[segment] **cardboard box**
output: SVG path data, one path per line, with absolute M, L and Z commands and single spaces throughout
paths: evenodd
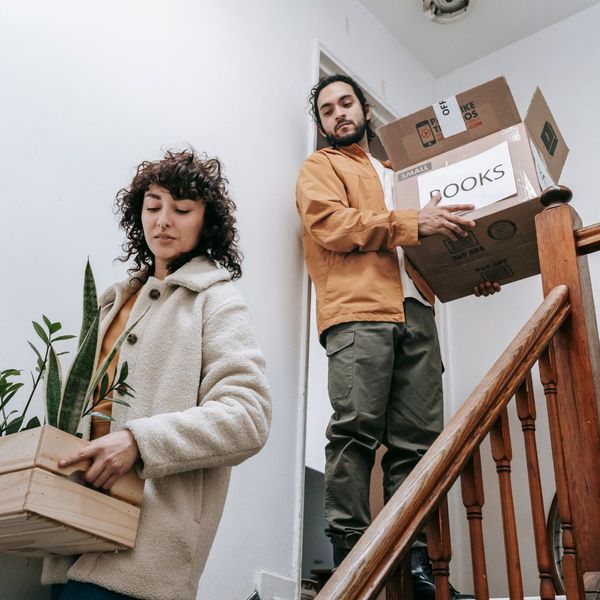
M 419 246 L 404 248 L 406 255 L 430 285 L 440 300 L 445 302 L 472 294 L 474 286 L 484 281 L 495 281 L 505 284 L 539 273 L 534 216 L 544 208 L 538 200 L 542 190 L 557 182 L 568 153 L 568 148 L 539 89 L 534 93 L 525 119 L 521 122 L 508 86 L 503 77 L 436 104 L 436 109 L 451 113 L 436 119 L 440 131 L 436 131 L 428 115 L 436 114 L 432 106 L 381 128 L 378 132 L 395 170 L 394 203 L 397 208 L 421 208 L 438 191 L 443 195 L 440 204 L 474 204 L 476 208 L 467 215 L 478 223 L 468 237 L 453 241 L 442 235 L 423 237 Z M 426 119 L 435 137 L 435 144 L 423 144 L 423 124 Z M 410 156 L 418 156 L 418 162 L 410 161 Z M 444 138 L 442 130 L 451 135 Z

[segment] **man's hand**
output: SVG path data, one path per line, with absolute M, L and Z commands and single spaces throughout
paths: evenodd
M 501 292 L 501 287 L 499 283 L 487 281 L 477 285 L 472 289 L 476 297 L 492 295 L 497 292 Z
M 130 470 L 139 457 L 139 449 L 132 434 L 128 429 L 108 434 L 91 442 L 86 448 L 71 456 L 60 460 L 59 467 L 66 467 L 87 458 L 93 462 L 84 474 L 84 479 L 95 487 L 109 489 L 113 486 L 117 479 Z
M 474 205 L 464 204 L 450 205 L 442 207 L 438 206 L 441 199 L 441 194 L 437 193 L 419 212 L 418 223 L 418 230 L 419 236 L 427 236 L 440 233 L 448 237 L 454 241 L 457 239 L 456 234 L 465 237 L 468 235 L 467 230 L 475 228 L 475 222 L 456 215 L 453 213 L 474 210 Z

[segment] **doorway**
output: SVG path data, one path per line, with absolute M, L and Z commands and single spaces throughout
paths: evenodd
M 312 284 L 308 280 L 306 303 L 307 320 L 305 324 L 307 337 L 305 378 L 306 416 L 304 468 L 304 494 L 302 540 L 302 560 L 301 571 L 303 579 L 324 579 L 333 566 L 331 544 L 323 531 L 327 525 L 323 512 L 324 499 L 325 431 L 332 412 L 327 390 L 327 360 L 324 349 L 319 342 L 316 327 L 316 303 Z M 336 73 L 348 75 L 355 79 L 364 91 L 373 113 L 372 125 L 375 130 L 379 127 L 398 118 L 379 96 L 354 73 L 345 67 L 323 48 L 319 46 L 319 60 L 318 79 Z M 373 513 L 377 514 L 383 505 L 382 478 L 378 454 L 371 482 L 371 504 Z M 377 158 L 383 160 L 388 158 L 378 137 L 370 142 L 371 153 Z M 311 152 L 327 146 L 327 141 L 316 132 L 316 127 L 313 122 L 310 139 L 314 140 Z

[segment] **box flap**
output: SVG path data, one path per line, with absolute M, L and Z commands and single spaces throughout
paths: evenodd
M 569 150 L 541 91 L 538 86 L 530 103 L 524 122 L 533 143 L 539 152 L 552 179 L 557 183 L 567 157 Z
M 377 132 L 383 144 L 394 170 L 398 171 L 442 153 L 521 122 L 520 116 L 505 78 L 500 77 L 466 91 L 381 127 Z

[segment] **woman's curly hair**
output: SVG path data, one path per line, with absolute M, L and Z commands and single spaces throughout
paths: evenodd
M 201 199 L 205 204 L 205 213 L 203 226 L 197 246 L 192 250 L 178 257 L 169 264 L 169 272 L 173 272 L 195 256 L 206 256 L 227 269 L 235 280 L 242 276 L 242 255 L 238 247 L 238 238 L 234 213 L 236 206 L 229 196 L 227 188 L 228 181 L 222 173 L 220 161 L 215 158 L 210 159 L 203 155 L 199 158 L 193 149 L 177 152 L 167 151 L 162 160 L 141 162 L 130 187 L 121 189 L 116 196 L 115 213 L 120 216 L 120 227 L 126 232 L 126 240 L 122 246 L 125 253 L 119 260 L 125 262 L 132 258 L 135 264 L 129 271 L 131 275 L 146 266 L 152 274 L 154 267 L 154 257 L 145 240 L 141 218 L 144 195 L 153 183 L 168 190 L 174 199 Z

